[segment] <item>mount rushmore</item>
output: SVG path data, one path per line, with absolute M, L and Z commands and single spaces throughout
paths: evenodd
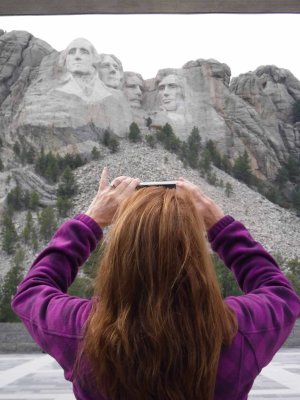
M 281 165 L 291 156 L 300 157 L 300 124 L 293 121 L 293 105 L 300 97 L 300 83 L 288 70 L 272 66 L 260 66 L 254 71 L 232 78 L 230 69 L 227 65 L 212 59 L 189 61 L 179 69 L 170 68 L 159 70 L 153 79 L 144 80 L 138 72 L 124 71 L 120 60 L 114 54 L 101 54 L 86 38 L 75 39 L 60 53 L 45 42 L 24 31 L 14 31 L 7 33 L 1 32 L 0 40 L 0 124 L 2 141 L 9 147 L 21 136 L 35 147 L 62 153 L 71 152 L 88 153 L 99 140 L 105 129 L 110 128 L 118 137 L 126 137 L 131 123 L 136 121 L 143 134 L 152 134 L 168 122 L 181 140 L 186 140 L 194 126 L 198 127 L 202 140 L 213 139 L 220 152 L 234 159 L 246 150 L 250 156 L 253 173 L 264 179 L 273 179 Z M 8 150 L 5 161 L 8 166 L 12 163 Z

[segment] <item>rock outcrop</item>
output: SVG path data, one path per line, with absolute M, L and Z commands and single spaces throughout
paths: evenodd
M 300 125 L 294 123 L 292 112 L 295 101 L 300 98 L 300 83 L 289 71 L 273 66 L 263 66 L 255 70 L 231 79 L 231 72 L 228 66 L 212 59 L 189 61 L 180 69 L 171 68 L 159 70 L 155 78 L 144 81 L 139 73 L 123 72 L 121 63 L 114 55 L 99 54 L 91 43 L 84 39 L 76 39 L 60 54 L 44 42 L 25 32 L 14 31 L 0 36 L 0 126 L 3 137 L 8 146 L 12 146 L 17 137 L 25 136 L 27 141 L 36 147 L 63 153 L 67 151 L 87 153 L 98 143 L 105 129 L 109 128 L 120 137 L 126 137 L 132 121 L 136 121 L 144 133 L 154 132 L 166 123 L 170 123 L 180 140 L 186 140 L 194 126 L 198 127 L 203 141 L 210 139 L 214 140 L 220 152 L 234 159 L 246 150 L 250 156 L 253 172 L 262 179 L 273 179 L 281 165 L 291 156 L 298 157 L 300 149 Z

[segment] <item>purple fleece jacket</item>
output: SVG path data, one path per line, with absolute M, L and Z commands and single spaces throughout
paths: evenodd
M 246 400 L 254 380 L 263 367 L 267 365 L 289 335 L 296 320 L 300 314 L 300 300 L 274 260 L 259 243 L 255 242 L 244 226 L 230 216 L 226 216 L 208 231 L 208 237 L 213 249 L 233 272 L 241 288 L 245 294 L 237 297 L 229 297 L 224 300 L 235 312 L 238 322 L 238 331 L 231 346 L 222 348 L 217 376 L 214 400 Z M 22 320 L 31 335 L 44 351 L 54 357 L 63 368 L 66 379 L 72 381 L 75 397 L 80 400 L 105 400 L 104 396 L 81 384 L 73 377 L 73 369 L 78 345 L 82 337 L 82 329 L 90 313 L 92 301 L 83 299 L 66 294 L 68 288 L 75 278 L 79 268 L 86 260 L 102 237 L 102 232 L 97 223 L 83 213 L 62 224 L 44 251 L 37 257 L 27 275 L 21 283 L 12 302 L 13 309 Z

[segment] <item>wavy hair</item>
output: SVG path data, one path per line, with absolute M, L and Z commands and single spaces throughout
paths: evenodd
M 158 188 L 146 188 L 135 191 L 119 208 L 112 227 L 96 280 L 95 294 L 100 300 L 95 302 L 87 323 L 82 346 L 82 351 L 100 391 L 111 399 L 134 400 L 177 400 L 212 399 L 219 360 L 222 345 L 229 345 L 236 332 L 236 321 L 233 313 L 223 301 L 206 241 L 204 224 L 189 194 L 182 190 Z

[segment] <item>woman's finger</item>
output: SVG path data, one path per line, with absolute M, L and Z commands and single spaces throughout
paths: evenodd
M 104 190 L 107 186 L 108 170 L 109 169 L 105 166 L 102 171 L 100 179 L 99 190 Z
M 116 195 L 117 194 L 119 194 L 123 192 L 124 190 L 130 183 L 133 179 L 133 178 L 128 177 L 124 177 L 126 178 L 122 180 L 115 188 Z
M 140 183 L 140 179 L 134 178 L 136 179 L 132 179 L 130 183 L 125 187 L 123 193 L 122 193 L 125 197 L 134 191 L 136 188 Z
M 181 180 L 177 182 L 176 185 L 177 186 L 181 188 L 185 188 L 186 189 L 191 190 L 196 187 L 197 187 L 197 186 L 186 180 Z
M 113 180 L 110 184 L 111 187 L 115 189 L 118 185 L 119 186 L 120 183 L 127 178 L 129 177 L 125 176 L 120 176 L 118 177 L 117 177 L 114 179 Z

